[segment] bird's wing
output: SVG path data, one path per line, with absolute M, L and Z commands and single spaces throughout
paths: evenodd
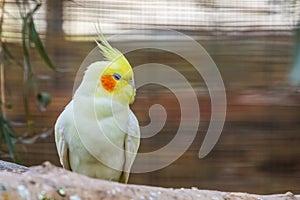
M 55 134 L 55 139 L 56 145 L 60 160 L 60 162 L 64 168 L 70 170 L 69 155 L 69 150 L 68 145 L 65 139 L 65 135 L 66 128 L 63 123 L 62 114 L 58 119 L 55 125 L 55 130 L 54 128 Z
M 130 170 L 134 161 L 139 147 L 140 141 L 140 130 L 138 121 L 133 112 L 130 112 L 130 116 L 128 126 L 128 134 L 126 134 L 124 143 L 125 151 L 125 161 L 123 169 L 123 172 L 119 182 L 126 183 L 127 183 L 129 176 Z

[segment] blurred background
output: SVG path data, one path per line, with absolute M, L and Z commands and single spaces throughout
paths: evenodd
M 198 41 L 206 50 L 215 62 L 223 78 L 227 95 L 227 115 L 223 131 L 218 142 L 210 154 L 202 159 L 198 159 L 198 153 L 209 124 L 211 113 L 210 99 L 205 83 L 186 60 L 174 54 L 154 49 L 142 49 L 125 54 L 133 67 L 148 63 L 158 63 L 165 64 L 177 70 L 187 78 L 197 93 L 201 111 L 201 119 L 197 136 L 188 150 L 175 162 L 163 169 L 154 172 L 131 175 L 129 183 L 171 187 L 197 187 L 201 189 L 207 189 L 269 194 L 289 191 L 300 194 L 300 10 L 300 1 L 294 0 L 240 0 L 236 1 L 222 0 L 149 0 L 143 1 L 133 0 L 97 1 L 89 0 L 39 1 L 29 0 L 25 1 L 2 0 L 1 5 L 1 121 L 1 159 L 12 161 L 16 153 L 21 164 L 28 166 L 37 165 L 47 160 L 59 166 L 52 129 L 57 117 L 72 97 L 73 85 L 77 71 L 88 53 L 96 46 L 94 40 L 96 36 L 95 24 L 100 23 L 102 30 L 107 37 L 126 30 L 143 29 L 143 33 L 131 35 L 123 40 L 112 41 L 112 45 L 118 48 L 138 43 L 159 42 L 163 45 L 181 45 L 181 40 L 173 36 L 161 33 L 160 29 L 168 28 L 179 31 Z M 141 141 L 140 152 L 150 152 L 169 143 L 176 133 L 180 122 L 180 108 L 175 96 L 167 89 L 154 84 L 138 88 L 136 101 L 132 107 L 142 125 L 146 125 L 151 121 L 148 115 L 149 107 L 154 104 L 162 104 L 166 109 L 168 114 L 166 123 L 163 129 L 153 137 Z M 197 56 L 197 52 L 187 47 L 181 47 L 192 56 Z M 7 135 L 7 123 L 12 130 Z

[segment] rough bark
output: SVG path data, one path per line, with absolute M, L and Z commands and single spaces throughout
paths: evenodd
M 137 199 L 141 200 L 168 199 L 187 199 L 236 200 L 259 200 L 263 199 L 266 200 L 270 199 L 281 200 L 295 200 L 300 199 L 300 195 L 294 195 L 288 191 L 286 194 L 264 195 L 259 195 L 243 193 L 237 193 L 214 191 L 204 190 L 200 190 L 196 188 L 184 189 L 163 188 L 138 185 L 123 184 L 107 181 L 89 178 L 80 174 L 74 173 L 52 165 L 48 162 L 46 162 L 40 166 L 30 167 L 27 172 L 27 169 L 17 165 L 11 165 L 5 162 L 0 162 L 0 169 L 5 169 L 5 171 L 0 172 L 0 199 L 27 200 L 33 199 L 48 200 L 64 200 L 68 199 L 72 200 L 95 199 Z M 12 168 L 17 167 L 17 169 Z
M 28 171 L 29 169 L 29 168 L 24 166 L 9 162 L 7 162 L 0 160 L 0 171 L 6 171 L 18 173 L 22 173 Z

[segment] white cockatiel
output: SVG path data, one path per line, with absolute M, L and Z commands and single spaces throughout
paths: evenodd
M 140 131 L 138 121 L 133 113 L 129 108 L 129 104 L 133 103 L 135 95 L 135 91 L 132 67 L 121 52 L 111 47 L 102 34 L 98 34 L 101 42 L 97 44 L 106 61 L 93 62 L 86 70 L 82 81 L 75 93 L 71 101 L 57 119 L 55 126 L 55 140 L 61 164 L 67 169 L 95 178 L 117 181 L 127 183 L 130 170 L 139 147 L 140 139 Z

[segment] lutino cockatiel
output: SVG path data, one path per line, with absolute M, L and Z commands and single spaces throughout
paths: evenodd
M 135 97 L 134 76 L 133 71 L 131 66 L 123 54 L 108 43 L 101 32 L 99 34 L 100 43 L 96 41 L 97 45 L 105 60 L 92 63 L 86 70 L 81 83 L 73 96 L 72 100 L 65 108 L 58 118 L 55 125 L 55 140 L 61 164 L 67 169 L 90 177 L 127 183 L 130 171 L 138 150 L 140 141 L 140 131 L 138 121 L 134 114 L 131 110 L 129 104 L 133 103 Z

